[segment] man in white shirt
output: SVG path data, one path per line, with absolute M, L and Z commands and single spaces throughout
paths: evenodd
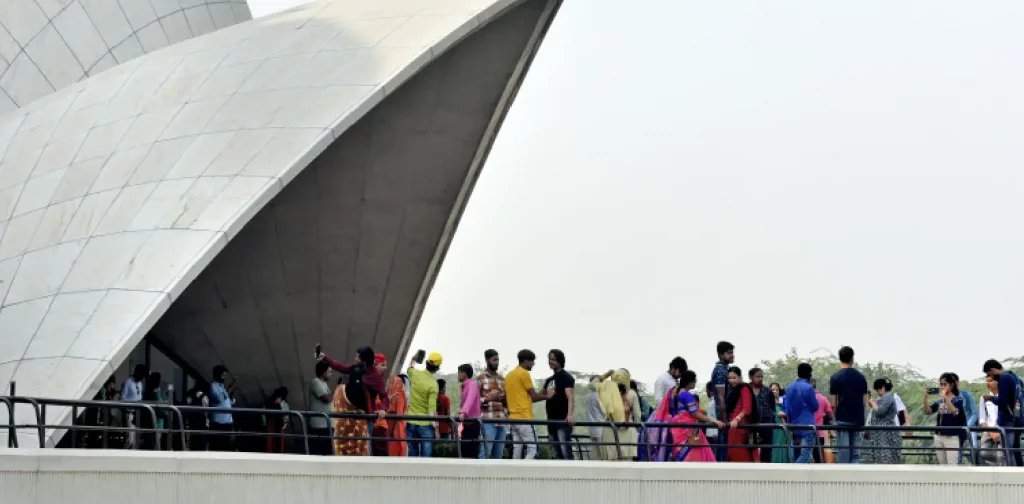
M 688 370 L 688 366 L 686 360 L 677 355 L 670 363 L 668 371 L 660 375 L 656 380 L 654 389 L 655 409 L 656 410 L 665 396 L 670 390 L 678 385 L 678 379 L 682 372 Z
M 985 466 L 999 466 L 1003 465 L 1000 447 L 1000 434 L 996 432 L 983 432 L 980 437 L 979 446 L 980 450 L 978 454 L 980 465 Z M 984 397 L 980 397 L 978 407 L 978 427 L 997 427 L 998 405 L 992 401 L 985 401 Z M 990 394 L 997 395 L 998 391 L 998 380 L 987 375 L 986 384 Z
M 903 425 L 907 424 L 909 419 L 909 415 L 906 408 L 904 403 L 898 394 L 893 391 L 893 395 L 896 407 L 896 414 L 894 418 L 895 425 Z

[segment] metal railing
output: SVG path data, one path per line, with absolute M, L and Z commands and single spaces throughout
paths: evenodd
M 8 448 L 18 448 L 18 431 L 31 430 L 37 438 L 40 447 L 47 447 L 47 430 L 66 431 L 72 446 L 78 446 L 79 436 L 98 433 L 101 449 L 129 445 L 156 450 L 206 450 L 210 440 L 252 437 L 298 441 L 300 454 L 324 453 L 323 443 L 343 441 L 453 444 L 457 457 L 463 457 L 463 450 L 486 443 L 482 435 L 474 440 L 375 436 L 371 428 L 376 420 L 429 422 L 433 425 L 448 424 L 453 434 L 458 433 L 460 426 L 470 422 L 505 426 L 528 425 L 533 426 L 534 440 L 493 440 L 506 446 L 531 445 L 564 448 L 567 443 L 550 439 L 542 440 L 536 434 L 536 427 L 565 427 L 566 422 L 553 420 L 477 419 L 408 415 L 386 415 L 263 409 L 203 407 L 146 402 L 70 400 L 13 396 L 0 396 L 0 401 L 8 410 L 6 424 L 0 424 L 0 430 L 8 432 Z M 898 450 L 901 454 L 932 455 L 939 451 L 969 452 L 969 461 L 977 463 L 984 452 L 998 452 L 1004 465 L 1014 465 L 1015 458 L 1021 456 L 1022 448 L 1006 436 L 1020 436 L 1024 428 L 983 427 L 893 426 L 870 426 L 767 424 L 747 424 L 736 427 L 749 433 L 782 431 L 786 440 L 793 440 L 795 432 L 812 435 L 816 441 L 822 433 L 836 433 L 845 431 L 872 432 L 900 431 L 902 439 L 916 442 L 930 439 L 914 433 L 939 434 L 971 439 L 973 434 L 998 433 L 1001 438 L 997 448 L 981 448 L 970 442 L 957 448 L 942 448 L 923 446 L 876 446 L 861 443 L 860 450 Z M 574 432 L 567 446 L 578 458 L 591 455 L 595 448 L 614 445 L 618 461 L 624 459 L 625 451 L 644 448 L 649 452 L 664 449 L 709 447 L 714 450 L 745 449 L 783 449 L 789 462 L 793 462 L 800 447 L 793 444 L 755 443 L 673 443 L 623 440 L 621 435 L 629 429 L 637 430 L 685 428 L 716 429 L 727 438 L 728 427 L 719 430 L 715 424 L 663 422 L 574 422 L 573 428 L 601 427 L 612 433 L 612 441 L 601 441 Z M 256 416 L 266 420 L 278 418 L 297 418 L 299 433 L 212 429 L 208 419 L 214 415 L 228 413 L 235 417 Z M 355 420 L 368 422 L 367 436 L 339 436 L 331 427 L 335 420 Z M 97 411 L 96 418 L 112 419 L 114 411 L 121 412 L 126 425 L 92 425 L 81 420 L 82 413 L 90 410 Z M 70 408 L 71 424 L 49 424 L 45 422 L 48 407 Z M 15 410 L 19 405 L 32 410 L 34 422 L 17 424 Z M 328 425 L 327 434 L 310 433 L 309 421 L 315 418 L 323 418 Z M 837 454 L 843 447 L 815 443 L 813 448 L 823 460 L 826 448 Z M 110 444 L 112 434 L 123 435 L 132 442 Z M 318 449 L 311 451 L 311 440 Z M 150 421 L 141 426 L 143 417 Z M 147 442 L 138 442 L 141 435 Z

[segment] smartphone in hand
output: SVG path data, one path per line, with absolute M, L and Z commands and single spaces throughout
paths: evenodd
M 413 361 L 417 363 L 417 364 L 421 364 L 425 361 L 426 354 L 425 350 L 420 349 L 414 354 Z
M 321 354 L 322 347 L 320 343 L 319 343 L 315 345 L 315 350 L 314 357 L 315 359 L 319 358 Z
M 940 389 L 938 388 L 929 388 L 927 391 L 929 395 L 938 395 L 940 391 Z

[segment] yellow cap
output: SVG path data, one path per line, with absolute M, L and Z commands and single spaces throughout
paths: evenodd
M 435 352 L 433 352 L 428 355 L 427 362 L 439 367 L 441 366 L 442 362 L 442 354 Z

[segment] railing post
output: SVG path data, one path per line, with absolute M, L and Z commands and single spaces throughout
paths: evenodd
M 72 448 L 77 448 L 77 429 L 75 428 L 78 422 L 77 417 L 77 406 L 72 404 L 71 429 Z
M 456 456 L 461 459 L 462 457 L 461 435 L 459 431 L 459 428 L 462 424 L 457 417 L 452 417 L 452 436 L 455 443 L 456 449 Z
M 298 411 L 292 412 L 293 413 L 298 416 L 299 422 L 301 426 L 301 430 L 304 450 L 305 454 L 308 455 L 310 454 L 307 424 L 303 413 Z

